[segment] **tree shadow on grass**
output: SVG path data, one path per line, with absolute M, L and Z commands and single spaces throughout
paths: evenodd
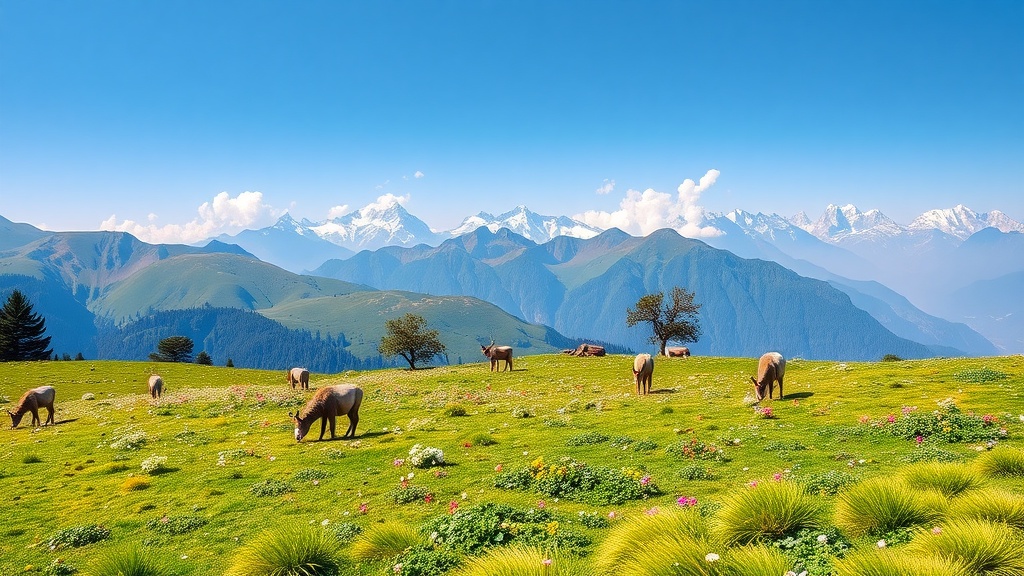
M 787 400 L 798 399 L 803 399 L 808 398 L 813 396 L 815 394 L 812 392 L 799 392 L 788 395 L 783 399 Z

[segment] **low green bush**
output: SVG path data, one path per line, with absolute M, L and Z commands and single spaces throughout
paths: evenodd
M 111 534 L 110 530 L 102 526 L 94 524 L 66 528 L 59 531 L 48 540 L 47 545 L 49 549 L 66 548 L 75 548 L 98 542 L 109 538 Z

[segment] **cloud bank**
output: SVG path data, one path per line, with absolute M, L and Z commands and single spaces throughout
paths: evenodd
M 146 243 L 196 243 L 223 233 L 232 234 L 248 229 L 264 227 L 273 224 L 282 213 L 264 202 L 262 192 L 246 192 L 239 193 L 234 199 L 226 192 L 219 193 L 209 202 L 205 202 L 197 208 L 198 216 L 188 223 L 159 225 L 157 214 L 149 214 L 145 224 L 131 220 L 118 221 L 116 214 L 112 215 L 106 220 L 100 223 L 100 230 L 128 232 Z
M 704 210 L 699 204 L 700 195 L 713 186 L 720 174 L 719 170 L 711 169 L 698 182 L 688 179 L 678 186 L 676 195 L 657 191 L 650 188 L 642 192 L 630 189 L 620 202 L 619 209 L 613 212 L 591 210 L 573 217 L 589 225 L 605 229 L 616 227 L 630 234 L 645 236 L 659 229 L 666 228 L 674 229 L 684 236 L 692 238 L 703 238 L 719 236 L 723 233 L 715 227 L 704 225 Z

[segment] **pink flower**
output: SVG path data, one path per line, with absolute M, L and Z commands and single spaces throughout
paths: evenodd
M 648 475 L 644 475 L 640 480 L 640 485 L 645 486 L 649 485 L 651 481 L 651 477 Z
M 777 482 L 781 481 L 782 479 L 782 474 L 780 473 L 777 473 L 773 474 L 773 480 Z
M 859 422 L 863 424 L 870 422 L 870 417 L 866 415 L 862 415 L 859 419 Z
M 498 464 L 495 468 L 496 473 L 497 472 L 501 472 L 503 468 L 502 464 Z
M 453 514 L 458 508 L 459 507 L 459 503 L 458 502 L 453 500 L 449 504 L 449 514 Z
M 537 502 L 537 507 L 540 509 L 542 509 L 546 507 L 546 502 L 543 500 L 541 500 Z
M 697 499 L 694 497 L 683 496 L 676 500 L 680 506 L 689 507 L 695 506 L 697 503 Z
M 756 488 L 758 484 L 759 483 L 755 480 L 751 481 L 746 485 L 750 488 Z
M 889 414 L 887 417 L 887 422 L 890 423 L 894 423 L 896 418 L 895 417 L 893 414 Z
M 915 440 L 918 445 L 922 444 L 924 440 L 923 436 L 919 435 L 915 437 Z
M 366 514 L 368 509 L 368 505 L 365 503 L 361 503 L 358 508 L 358 512 L 365 515 Z
M 392 464 L 396 467 L 400 467 L 404 465 L 404 459 L 395 459 Z
M 651 508 L 644 510 L 644 514 L 647 515 L 651 516 L 656 515 L 659 513 L 659 509 L 656 507 L 651 507 Z
M 434 497 L 432 493 L 427 493 L 424 497 L 424 499 L 425 503 L 429 504 L 433 502 Z
M 546 558 L 542 560 L 542 564 L 546 567 L 551 565 L 552 563 L 552 559 L 548 558 Z
M 937 526 L 936 526 L 932 528 L 931 533 L 937 535 L 942 533 L 942 531 L 941 527 Z

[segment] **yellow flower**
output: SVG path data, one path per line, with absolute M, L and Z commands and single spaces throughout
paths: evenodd
M 558 529 L 559 525 L 558 521 L 552 521 L 546 525 L 546 532 L 550 535 L 554 535 Z

